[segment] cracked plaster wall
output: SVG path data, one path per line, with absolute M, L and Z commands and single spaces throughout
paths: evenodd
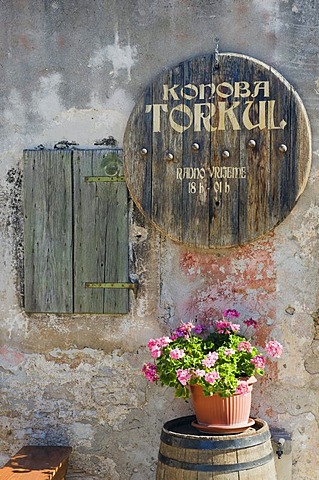
M 146 385 L 140 374 L 141 365 L 148 357 L 145 347 L 148 338 L 166 333 L 179 321 L 219 311 L 229 305 L 239 308 L 243 316 L 251 316 L 260 322 L 259 340 L 274 336 L 284 343 L 285 356 L 255 388 L 253 413 L 267 420 L 270 426 L 284 428 L 293 435 L 293 480 L 312 480 L 319 475 L 317 450 L 319 441 L 319 340 L 318 249 L 319 171 L 318 106 L 319 78 L 319 3 L 315 0 L 198 0 L 70 1 L 14 0 L 0 3 L 0 55 L 2 112 L 0 132 L 0 463 L 26 443 L 70 444 L 74 447 L 68 479 L 147 480 L 154 478 L 161 426 L 164 421 L 191 412 L 183 401 L 174 399 L 171 391 Z M 118 317 L 86 315 L 26 315 L 21 307 L 23 248 L 21 208 L 22 150 L 40 144 L 50 146 L 63 139 L 74 140 L 83 145 L 92 145 L 94 141 L 112 134 L 121 144 L 128 116 L 144 86 L 162 69 L 194 55 L 215 49 L 215 37 L 220 38 L 220 50 L 247 54 L 274 66 L 296 87 L 309 114 L 313 135 L 313 163 L 307 187 L 294 209 L 280 226 L 260 240 L 239 249 L 203 252 L 172 243 L 153 230 L 131 204 L 130 211 L 130 257 L 132 274 L 139 278 L 141 286 L 137 300 L 132 297 L 130 314 Z

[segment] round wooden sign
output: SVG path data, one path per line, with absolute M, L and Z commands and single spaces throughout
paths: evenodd
M 205 55 L 185 61 L 159 75 L 145 91 L 135 106 L 127 124 L 124 141 L 124 173 L 131 196 L 143 213 L 165 234 L 177 241 L 200 247 L 222 247 L 237 246 L 251 241 L 270 231 L 290 213 L 307 182 L 311 161 L 311 136 L 309 122 L 302 101 L 291 85 L 275 69 L 247 56 L 225 52 L 216 59 L 214 55 Z

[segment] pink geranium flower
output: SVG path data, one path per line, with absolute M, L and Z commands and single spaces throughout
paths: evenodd
M 217 371 L 213 371 L 205 374 L 205 379 L 208 383 L 212 384 L 215 383 L 216 380 L 220 378 L 220 376 L 218 372 Z
M 171 341 L 172 340 L 168 337 L 166 336 L 155 339 L 150 339 L 147 345 L 150 351 L 153 358 L 155 359 L 159 358 L 162 354 L 162 348 L 166 347 Z
M 239 385 L 237 387 L 235 391 L 235 394 L 242 395 L 247 395 L 249 392 L 249 386 L 247 382 L 245 381 L 239 381 Z
M 162 354 L 162 350 L 160 346 L 156 345 L 154 345 L 150 350 L 152 357 L 155 359 L 159 358 Z
M 274 358 L 276 357 L 279 358 L 281 357 L 283 349 L 282 345 L 277 341 L 275 340 L 271 340 L 266 344 L 265 349 L 270 356 Z
M 176 349 L 171 350 L 169 354 L 172 359 L 180 359 L 184 357 L 185 355 L 185 353 L 183 349 L 176 348 Z
M 248 320 L 244 320 L 244 325 L 245 323 L 247 327 L 251 326 L 255 329 L 256 329 L 258 325 L 257 321 L 256 321 L 251 318 Z
M 189 369 L 179 369 L 176 371 L 176 375 L 180 383 L 184 386 L 188 383 L 192 376 L 192 375 Z
M 230 356 L 236 353 L 234 349 L 230 348 L 226 348 L 224 352 L 225 356 Z
M 142 371 L 147 380 L 148 380 L 152 383 L 157 381 L 159 378 L 157 374 L 157 369 L 156 365 L 150 362 L 148 362 L 143 365 Z
M 250 360 L 250 361 L 256 368 L 261 369 L 263 370 L 265 366 L 265 358 L 261 355 L 256 355 L 255 357 Z
M 228 318 L 226 317 L 231 318 L 235 318 L 240 316 L 239 312 L 237 310 L 233 309 L 228 309 L 223 312 L 223 317 Z
M 189 322 L 188 323 L 184 323 L 173 332 L 171 339 L 173 340 L 177 338 L 182 337 L 189 338 L 190 334 L 190 333 L 195 327 L 195 325 L 193 323 Z
M 203 325 L 199 324 L 198 324 L 193 328 L 193 332 L 197 334 L 200 334 L 204 332 L 205 328 Z
M 243 341 L 239 343 L 237 348 L 239 352 L 240 351 L 245 351 L 249 353 L 253 352 L 252 351 L 252 346 L 249 341 Z
M 210 368 L 214 366 L 218 358 L 218 353 L 216 352 L 209 352 L 206 357 L 206 358 L 202 360 L 202 363 L 205 367 Z
M 238 324 L 234 324 L 225 320 L 221 320 L 216 322 L 216 328 L 218 332 L 218 333 L 222 334 L 223 333 L 229 334 L 233 332 L 239 332 L 240 328 L 240 325 Z

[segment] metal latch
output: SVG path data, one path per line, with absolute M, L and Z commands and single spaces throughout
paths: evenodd
M 282 459 L 281 458 L 284 452 L 283 449 L 285 443 L 285 439 L 284 438 L 280 438 L 277 442 L 278 449 L 277 447 L 276 453 L 278 457 L 278 459 Z
M 105 283 L 103 282 L 86 282 L 85 284 L 85 288 L 93 288 L 114 289 L 132 289 L 136 299 L 138 288 L 138 283 L 136 282 L 118 282 L 120 283 L 110 282 Z

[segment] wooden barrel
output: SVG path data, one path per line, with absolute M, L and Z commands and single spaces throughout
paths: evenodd
M 194 415 L 175 419 L 168 422 L 163 426 L 158 461 L 156 480 L 199 480 L 209 480 L 213 479 L 224 480 L 273 480 L 277 479 L 269 429 L 267 423 L 260 419 L 255 419 L 255 425 L 242 433 L 222 435 L 207 435 L 199 432 L 190 425 L 195 419 Z

